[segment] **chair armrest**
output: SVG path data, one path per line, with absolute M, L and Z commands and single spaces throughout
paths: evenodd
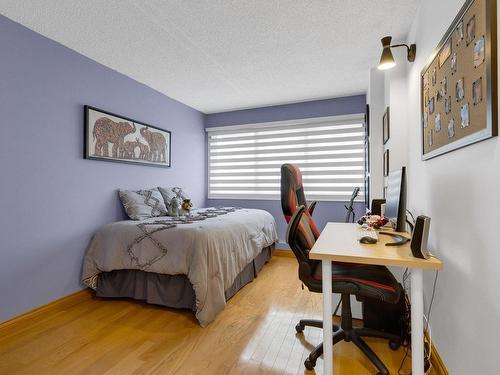
M 310 214 L 312 215 L 317 203 L 317 201 L 312 201 L 308 208 Z

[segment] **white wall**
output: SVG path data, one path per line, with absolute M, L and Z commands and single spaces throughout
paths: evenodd
M 421 161 L 420 141 L 421 137 L 420 118 L 419 75 L 443 35 L 463 4 L 463 0 L 423 0 L 408 37 L 408 43 L 417 43 L 417 57 L 414 63 L 405 63 L 403 59 L 396 57 L 398 63 L 408 66 L 403 80 L 396 74 L 389 77 L 390 102 L 392 112 L 399 120 L 392 119 L 390 148 L 392 155 L 406 155 L 409 172 L 409 185 L 408 208 L 416 214 L 425 214 L 431 217 L 430 249 L 444 261 L 444 269 L 440 272 L 431 318 L 432 333 L 436 346 L 452 375 L 491 374 L 498 373 L 497 357 L 498 335 L 496 331 L 500 318 L 500 239 L 492 219 L 500 209 L 500 138 L 496 137 L 438 157 L 427 161 Z M 426 306 L 429 301 L 432 289 L 433 273 L 425 272 Z
M 370 191 L 371 199 L 383 198 L 383 164 L 382 159 L 383 155 L 382 124 L 382 118 L 386 107 L 385 94 L 385 75 L 383 71 L 374 68 L 370 70 L 369 83 L 367 94 L 367 102 L 369 105 L 370 115 L 369 113 L 370 123 Z

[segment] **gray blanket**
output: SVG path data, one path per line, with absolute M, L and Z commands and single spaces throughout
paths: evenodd
M 98 273 L 122 269 L 135 269 L 169 275 L 182 274 L 186 275 L 192 284 L 196 295 L 196 316 L 201 326 L 207 326 L 225 306 L 225 292 L 233 283 L 236 277 L 248 263 L 252 261 L 263 248 L 271 245 L 278 240 L 275 220 L 267 211 L 253 209 L 239 209 L 232 212 L 216 215 L 210 213 L 208 218 L 190 223 L 173 223 L 171 217 L 160 217 L 139 221 L 122 221 L 109 224 L 97 231 L 93 238 L 84 258 L 82 282 L 95 290 Z M 208 212 L 205 210 L 194 211 L 194 214 Z

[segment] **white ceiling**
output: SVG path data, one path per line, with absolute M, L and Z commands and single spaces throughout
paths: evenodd
M 94 60 L 120 72 L 200 111 L 209 113 L 334 97 L 367 92 L 368 70 L 377 64 L 381 50 L 380 37 L 393 34 L 395 41 L 405 38 L 420 0 L 148 0 L 0 0 L 0 13 Z

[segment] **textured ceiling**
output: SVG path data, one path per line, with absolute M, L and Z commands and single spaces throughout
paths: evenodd
M 208 113 L 334 97 L 367 92 L 368 70 L 377 64 L 381 52 L 380 37 L 390 34 L 397 41 L 405 37 L 418 6 L 419 0 L 215 0 L 0 0 L 0 13 L 11 19 L 76 51 L 203 112 Z

